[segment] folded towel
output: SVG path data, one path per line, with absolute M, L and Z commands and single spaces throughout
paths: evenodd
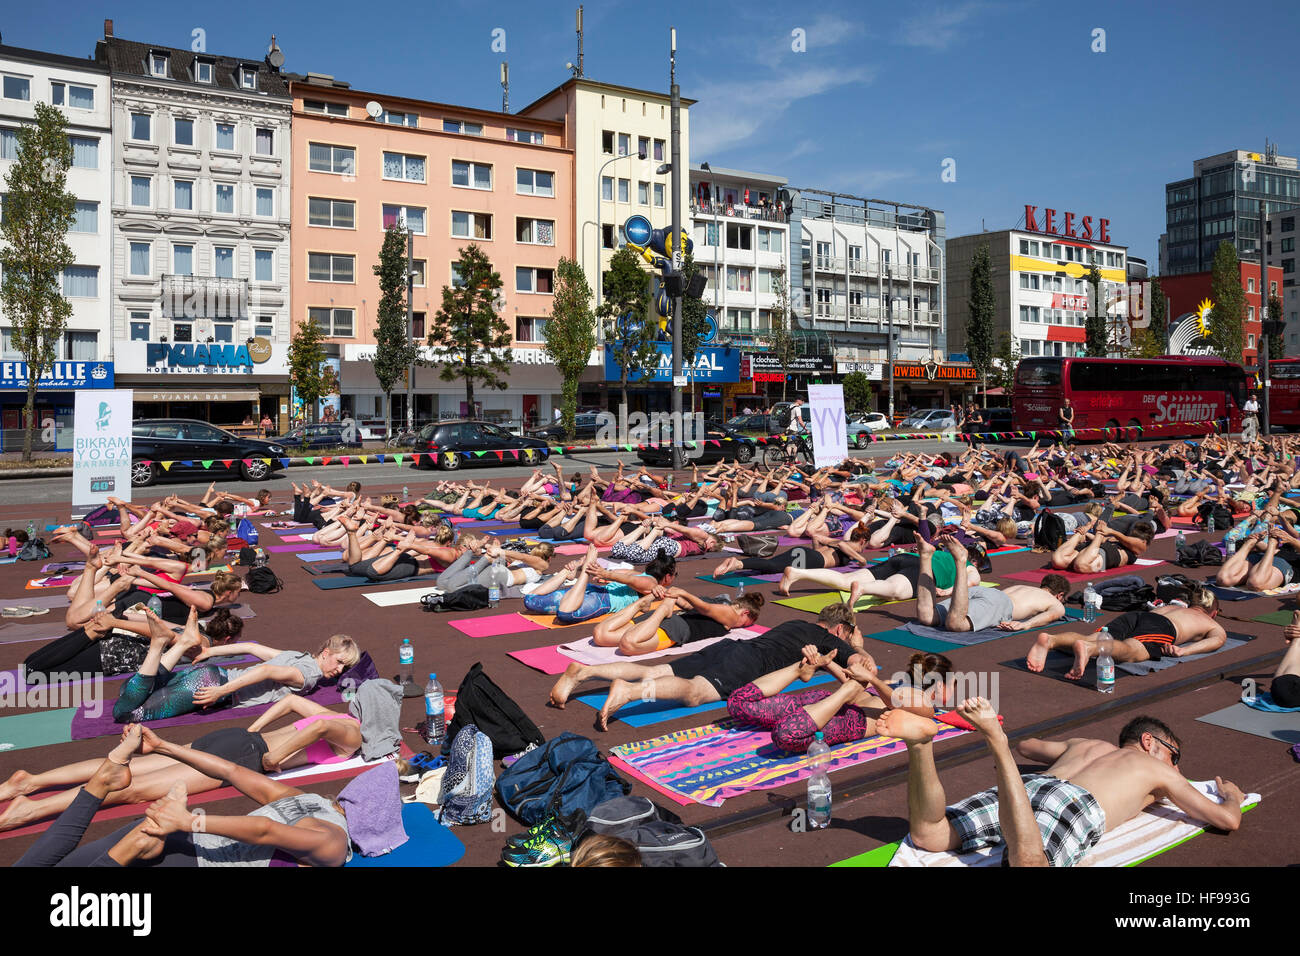
M 350 838 L 364 856 L 381 856 L 406 843 L 409 838 L 402 824 L 398 773 L 395 761 L 389 761 L 362 774 L 352 781 L 338 796 L 338 802 L 344 809 Z

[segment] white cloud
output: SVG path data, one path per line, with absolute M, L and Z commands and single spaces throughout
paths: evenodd
M 948 49 L 960 36 L 961 28 L 976 15 L 988 9 L 991 5 L 975 0 L 954 6 L 933 8 L 930 12 L 913 16 L 902 22 L 894 41 L 906 46 L 922 47 L 940 51 Z
M 834 46 L 851 40 L 865 31 L 865 24 L 859 20 L 851 20 L 832 13 L 820 14 L 805 27 L 809 52 L 821 47 Z
M 870 169 L 859 168 L 823 176 L 826 183 L 833 183 L 835 191 L 861 195 L 872 198 L 872 194 L 887 184 L 915 177 L 915 170 L 881 169 Z

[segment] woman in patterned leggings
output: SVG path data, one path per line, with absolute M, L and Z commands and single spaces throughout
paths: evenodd
M 209 664 L 195 665 L 177 673 L 173 670 L 188 651 L 199 648 L 203 643 L 197 627 L 197 613 L 191 608 L 190 619 L 182 633 L 177 635 L 151 612 L 146 612 L 151 629 L 151 638 L 148 651 L 138 670 L 125 683 L 114 706 L 114 719 L 120 723 L 154 720 L 189 713 L 195 709 L 194 694 L 203 687 L 218 687 L 226 683 L 228 678 L 225 669 Z

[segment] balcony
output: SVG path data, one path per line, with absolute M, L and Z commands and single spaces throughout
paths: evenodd
M 728 203 L 711 200 L 701 201 L 692 199 L 690 210 L 693 216 L 710 216 L 781 223 L 788 223 L 788 218 L 782 206 L 771 204 L 766 206 L 748 205 L 741 203 Z
M 922 266 L 914 266 L 904 263 L 886 263 L 879 260 L 840 257 L 836 256 L 817 255 L 813 257 L 814 267 L 817 271 L 834 273 L 842 275 L 846 272 L 851 275 L 877 278 L 891 276 L 894 281 L 938 282 L 940 270 L 936 267 Z
M 169 318 L 249 319 L 249 283 L 247 279 L 165 274 L 162 277 L 162 316 Z

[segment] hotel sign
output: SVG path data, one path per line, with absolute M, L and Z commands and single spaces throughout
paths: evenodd
M 1089 216 L 1077 217 L 1074 212 L 1064 212 L 1059 214 L 1055 209 L 1043 208 L 1040 212 L 1039 207 L 1026 204 L 1024 208 L 1025 230 L 1032 232 L 1085 240 L 1094 240 L 1104 243 L 1110 243 L 1109 220 L 1105 218 L 1098 218 L 1096 232 L 1094 232 L 1093 217 Z

